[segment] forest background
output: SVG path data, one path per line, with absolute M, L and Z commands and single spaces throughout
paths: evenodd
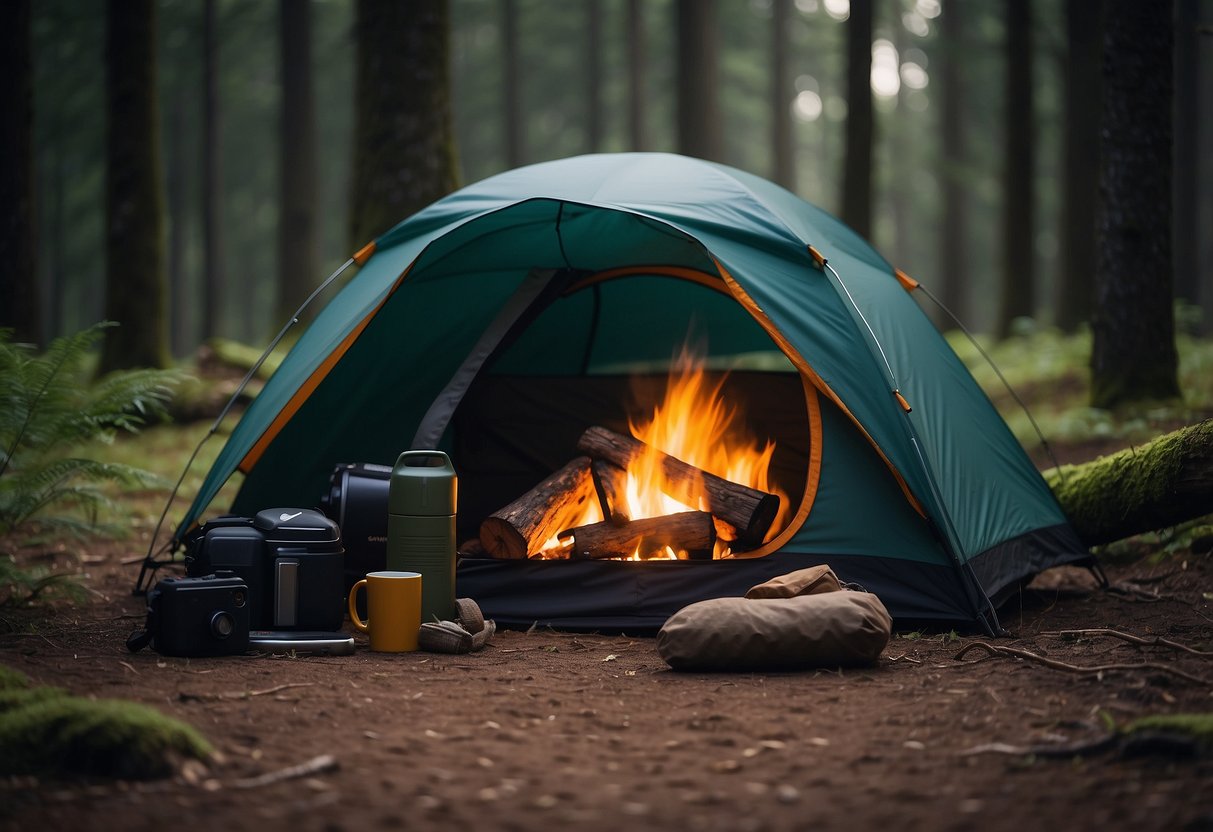
M 595 151 L 666 150 L 711 158 L 778 181 L 862 231 L 892 263 L 923 282 L 971 328 L 1001 337 L 1034 324 L 1079 330 L 1090 320 L 1095 266 L 1102 54 L 1099 0 L 891 0 L 860 4 L 839 0 L 593 0 L 559 4 L 540 0 L 452 0 L 448 3 L 256 2 L 249 0 L 162 0 L 134 4 L 150 21 L 155 152 L 145 160 L 161 171 L 163 314 L 171 355 L 181 359 L 213 335 L 262 345 L 281 327 L 302 297 L 362 244 L 356 207 L 368 200 L 366 180 L 358 177 L 357 56 L 369 53 L 356 22 L 397 6 L 400 18 L 432 43 L 427 59 L 445 70 L 450 152 L 454 171 L 441 191 L 523 164 Z M 41 0 L 4 6 L 11 23 L 29 13 L 33 173 L 32 226 L 38 298 L 36 321 L 7 310 L 1 320 L 41 344 L 107 317 L 106 272 L 107 94 L 107 5 L 99 0 Z M 1213 37 L 1213 3 L 1203 0 L 1138 4 L 1156 18 L 1174 16 L 1172 269 L 1180 332 L 1203 333 L 1213 319 L 1213 237 L 1198 230 L 1213 227 Z M 403 149 L 405 165 L 425 166 L 416 143 Z M 138 37 L 115 41 L 128 54 Z M 425 204 L 415 199 L 392 222 Z M 123 329 L 149 325 L 146 320 L 124 320 Z M 414 82 L 392 80 L 407 95 Z

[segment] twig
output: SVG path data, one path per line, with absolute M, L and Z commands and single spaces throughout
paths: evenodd
M 1213 651 L 1202 651 L 1183 644 L 1160 637 L 1146 638 L 1127 633 L 1105 628 L 1096 628 L 1092 629 L 1077 629 L 1040 632 L 1040 635 L 1102 635 L 1117 638 L 1132 643 L 1144 646 L 1162 646 L 1186 652 L 1195 655 L 1205 657 L 1213 656 Z
M 262 690 L 221 693 L 198 693 L 180 692 L 178 696 L 180 701 L 212 701 L 228 699 L 243 699 L 280 692 L 287 689 L 311 686 L 316 683 L 286 683 Z
M 1119 740 L 1118 735 L 1110 733 L 1093 739 L 1079 742 L 1048 745 L 1018 746 L 1001 743 L 990 743 L 976 746 L 960 752 L 960 756 L 970 756 L 985 753 L 997 753 L 1021 756 L 1033 755 L 1040 757 L 1066 758 L 1101 753 L 1113 747 Z
M 231 784 L 232 788 L 241 789 L 257 788 L 283 781 L 329 772 L 337 769 L 339 765 L 335 757 L 327 754 L 318 756 L 304 763 L 255 777 L 235 781 Z
M 1152 670 L 1173 675 L 1199 685 L 1210 686 L 1213 682 L 1192 675 L 1165 665 L 1151 663 L 1129 664 L 1116 664 L 1082 667 L 1052 659 L 1018 648 L 991 645 L 981 641 L 974 641 L 964 647 L 954 656 L 954 660 L 960 660 L 975 648 L 985 649 L 990 655 L 1012 656 L 1034 661 L 1055 669 L 1084 674 L 1088 674 L 1120 670 Z

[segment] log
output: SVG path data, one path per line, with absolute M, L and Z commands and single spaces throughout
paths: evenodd
M 711 559 L 716 536 L 712 514 L 700 511 L 688 511 L 658 517 L 637 519 L 619 523 L 605 521 L 566 530 L 559 533 L 562 542 L 570 543 L 569 559 L 628 558 L 639 549 L 641 558 L 645 558 L 667 546 L 677 551 L 686 550 L 691 559 Z
M 480 542 L 491 557 L 507 559 L 523 559 L 540 548 L 550 538 L 567 525 L 570 512 L 575 510 L 594 496 L 590 473 L 590 458 L 581 456 L 574 459 L 530 490 L 482 521 L 480 528 Z
M 737 528 L 739 543 L 757 545 L 763 541 L 779 510 L 779 496 L 726 480 L 659 451 L 654 451 L 660 455 L 663 472 L 669 483 L 669 496 L 691 506 L 698 505 L 700 497 L 706 497 L 707 509 L 711 514 Z M 631 460 L 648 448 L 646 444 L 629 436 L 621 435 L 599 425 L 587 429 L 578 441 L 577 449 L 591 457 L 608 461 L 625 469 Z
M 626 523 L 630 518 L 626 510 L 626 470 L 606 460 L 594 459 L 591 465 L 591 473 L 593 482 L 604 517 L 610 522 L 620 525 Z
M 1108 543 L 1143 533 L 1166 528 L 1213 513 L 1213 418 L 1156 438 L 1143 446 L 1128 449 L 1079 465 L 1066 465 L 1044 472 L 1045 477 L 1079 537 L 1088 547 Z

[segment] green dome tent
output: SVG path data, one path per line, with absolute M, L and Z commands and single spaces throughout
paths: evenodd
M 502 625 L 639 629 L 657 627 L 678 608 L 703 598 L 742 594 L 755 583 L 809 565 L 828 562 L 842 579 L 877 593 L 897 620 L 980 622 L 995 631 L 997 603 L 1045 567 L 1091 561 L 1046 485 L 991 403 L 909 294 L 917 285 L 835 218 L 767 180 L 721 165 L 666 153 L 594 154 L 528 166 L 495 176 L 451 194 L 395 226 L 356 256 L 360 271 L 319 313 L 237 424 L 176 531 L 178 542 L 236 470 L 245 476 L 230 511 L 247 516 L 269 505 L 315 506 L 337 463 L 368 462 L 391 465 L 403 449 L 440 447 L 450 454 L 458 473 L 460 539 L 475 535 L 477 523 L 574 457 L 576 439 L 589 425 L 626 426 L 627 390 L 636 377 L 663 377 L 688 332 L 703 343 L 709 368 L 729 370 L 727 392 L 761 433 L 777 439 L 776 466 L 791 500 L 788 522 L 749 557 L 707 561 L 642 562 L 460 559 L 456 587 Z

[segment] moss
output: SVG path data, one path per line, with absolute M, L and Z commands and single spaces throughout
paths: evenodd
M 1187 714 L 1152 715 L 1136 719 L 1125 727 L 1124 733 L 1129 734 L 1140 731 L 1166 731 L 1184 735 L 1205 743 L 1209 748 L 1213 750 L 1213 713 L 1185 713 Z
M 1129 743 L 1140 740 L 1142 745 L 1148 747 L 1151 743 L 1156 745 L 1161 741 L 1166 743 L 1172 748 L 1182 745 L 1185 754 L 1204 757 L 1213 756 L 1213 713 L 1185 713 L 1187 714 L 1153 715 L 1137 719 L 1124 727 L 1123 733 Z
M 29 688 L 16 688 L 0 689 L 0 714 L 15 709 L 24 707 L 54 698 L 66 696 L 67 692 L 59 688 L 41 687 L 31 687 Z
M 30 687 L 30 680 L 21 672 L 4 665 L 0 665 L 0 691 L 7 691 L 13 689 L 23 689 Z
M 191 727 L 140 704 L 114 700 L 94 700 L 65 696 L 52 696 L 0 713 L 0 747 L 6 750 L 0 760 L 0 774 L 88 774 L 130 779 L 146 779 L 171 775 L 178 757 L 206 758 L 213 752 L 209 743 Z

